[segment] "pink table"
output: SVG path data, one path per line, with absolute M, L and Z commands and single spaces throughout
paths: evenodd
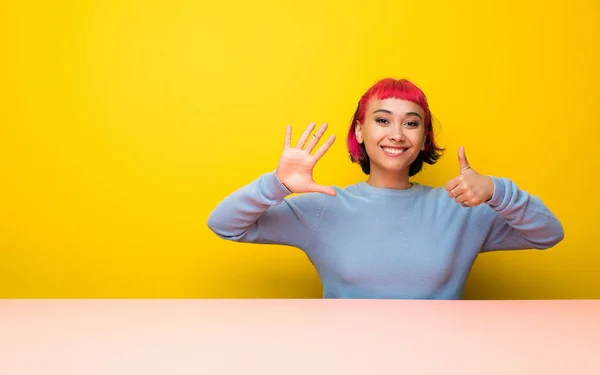
M 123 374 L 134 375 L 165 374 L 179 375 L 256 374 L 445 374 L 511 375 L 520 374 L 567 375 L 600 374 L 600 301 L 389 301 L 367 300 L 1 300 L 0 305 L 0 375 L 56 374 L 64 375 Z

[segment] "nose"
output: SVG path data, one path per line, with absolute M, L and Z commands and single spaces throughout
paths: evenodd
M 401 124 L 395 124 L 389 128 L 390 130 L 390 140 L 397 142 L 404 140 L 404 135 L 403 130 Z

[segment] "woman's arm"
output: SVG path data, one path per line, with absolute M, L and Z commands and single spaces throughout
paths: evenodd
M 492 178 L 494 185 L 494 193 L 492 198 L 488 203 L 484 214 L 488 217 L 489 229 L 481 251 L 531 249 L 547 249 L 554 246 L 564 239 L 564 232 L 563 227 L 558 219 L 538 197 L 518 188 L 516 184 L 507 178 Z
M 264 174 L 249 184 L 239 189 L 228 196 L 213 210 L 208 219 L 208 227 L 222 239 L 238 242 L 287 245 L 301 248 L 310 237 L 314 229 L 319 225 L 326 202 L 327 195 L 319 193 L 305 193 L 292 197 L 287 197 L 292 194 L 281 182 L 273 172 Z

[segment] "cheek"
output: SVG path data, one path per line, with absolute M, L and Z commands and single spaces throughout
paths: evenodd
M 365 145 L 369 150 L 373 150 L 379 147 L 380 141 L 381 143 L 382 137 L 378 134 L 376 134 L 370 133 L 366 139 L 365 140 Z
M 369 142 L 373 143 L 378 142 L 382 139 L 386 137 L 386 133 L 385 129 L 382 128 L 377 126 L 371 126 L 363 132 L 363 136 L 364 138 L 369 140 Z
M 411 141 L 414 145 L 422 145 L 425 140 L 425 135 L 423 131 L 424 130 L 416 130 L 412 132 L 411 132 L 409 137 Z

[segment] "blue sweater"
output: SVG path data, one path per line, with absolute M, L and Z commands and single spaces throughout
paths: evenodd
M 222 239 L 247 243 L 287 245 L 302 249 L 316 269 L 322 284 L 325 298 L 434 299 L 460 299 L 470 270 L 479 253 L 492 250 L 546 249 L 555 245 L 564 238 L 563 226 L 539 198 L 520 189 L 509 179 L 492 177 L 495 189 L 492 199 L 487 203 L 474 207 L 463 207 L 451 198 L 443 188 L 435 188 L 416 183 L 410 189 L 400 190 L 373 187 L 364 181 L 342 188 L 336 187 L 337 197 L 314 192 L 292 195 L 273 173 L 264 173 L 257 179 L 229 195 L 214 209 L 208 220 L 208 227 Z

